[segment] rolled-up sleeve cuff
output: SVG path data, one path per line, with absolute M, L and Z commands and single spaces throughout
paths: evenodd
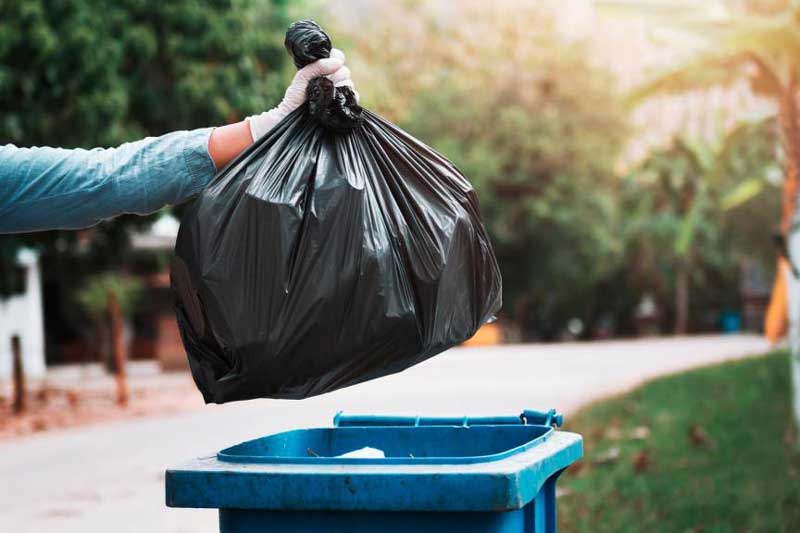
M 208 149 L 209 138 L 214 128 L 203 128 L 188 132 L 184 149 L 183 154 L 186 167 L 191 178 L 191 188 L 190 195 L 198 193 L 204 189 L 214 176 L 216 172 L 215 166 Z

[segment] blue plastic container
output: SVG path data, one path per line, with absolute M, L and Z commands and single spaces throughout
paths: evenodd
M 741 313 L 734 311 L 725 311 L 721 313 L 719 322 L 721 329 L 724 333 L 738 333 L 741 329 Z
M 224 533 L 279 532 L 482 532 L 527 533 L 556 531 L 555 483 L 561 472 L 582 456 L 582 438 L 578 435 L 553 429 L 562 422 L 554 410 L 548 412 L 526 411 L 519 416 L 468 418 L 436 418 L 336 415 L 334 427 L 294 430 L 245 442 L 218 452 L 216 456 L 197 459 L 185 466 L 166 471 L 166 500 L 169 507 L 220 508 L 220 531 Z M 357 458 L 340 456 L 367 447 L 383 451 L 384 458 Z

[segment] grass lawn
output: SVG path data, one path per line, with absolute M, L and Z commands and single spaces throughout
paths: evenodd
M 632 392 L 591 405 L 568 419 L 565 429 L 582 433 L 585 440 L 585 458 L 566 472 L 559 482 L 558 512 L 561 531 L 612 532 L 800 532 L 800 454 L 790 414 L 790 380 L 787 353 L 781 351 L 768 356 L 704 368 L 650 382 Z

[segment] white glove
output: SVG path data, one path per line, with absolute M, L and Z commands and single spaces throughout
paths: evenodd
M 277 107 L 260 114 L 247 117 L 253 141 L 258 140 L 289 114 L 303 104 L 306 100 L 306 91 L 308 83 L 313 79 L 321 76 L 325 76 L 334 82 L 335 86 L 349 86 L 355 91 L 356 100 L 359 97 L 350 78 L 350 70 L 344 64 L 345 56 L 343 52 L 334 48 L 328 58 L 318 60 L 298 70 L 286 91 L 283 99 Z

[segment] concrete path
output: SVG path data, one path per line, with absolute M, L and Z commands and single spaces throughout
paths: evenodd
M 689 368 L 766 352 L 769 346 L 756 336 L 708 336 L 700 337 L 544 345 L 510 345 L 499 347 L 454 349 L 406 372 L 302 402 L 262 400 L 219 406 L 209 406 L 200 411 L 44 434 L 0 444 L 0 531 L 19 533 L 76 532 L 140 532 L 199 533 L 216 531 L 216 512 L 207 510 L 166 509 L 163 502 L 163 473 L 166 467 L 244 440 L 292 427 L 329 425 L 335 411 L 407 414 L 516 414 L 523 408 L 557 408 L 569 414 L 584 403 L 628 389 L 648 379 Z

